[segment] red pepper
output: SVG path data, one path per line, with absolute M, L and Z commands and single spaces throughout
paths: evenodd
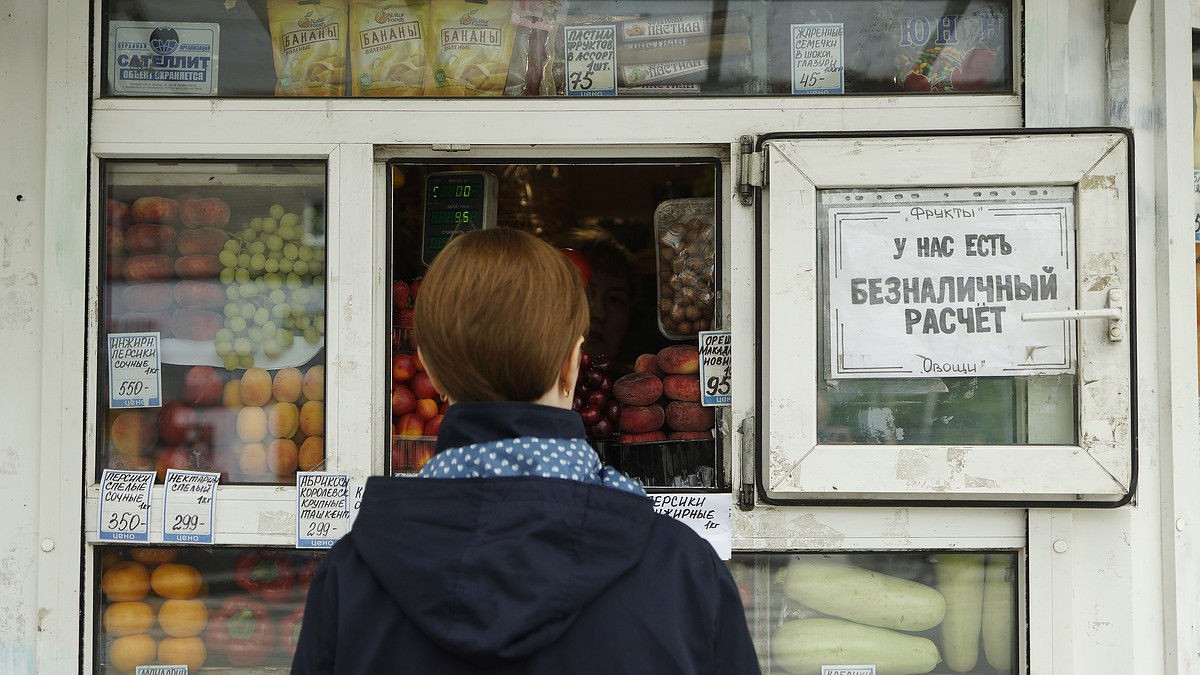
M 297 646 L 304 614 L 305 605 L 301 605 L 294 608 L 293 611 L 281 620 L 279 626 L 279 644 L 283 651 L 290 657 L 294 654 Z
M 322 555 L 311 555 L 304 560 L 299 566 L 295 575 L 297 588 L 301 591 L 302 599 L 307 596 L 307 592 L 318 567 L 322 560 Z
M 291 599 L 295 579 L 290 556 L 281 552 L 266 550 L 262 551 L 245 551 L 236 558 L 234 574 L 236 584 L 245 591 L 256 595 L 269 602 L 285 602 Z
M 205 636 L 206 646 L 212 651 L 225 654 L 231 664 L 238 667 L 261 665 L 267 660 L 275 645 L 276 631 L 265 604 L 251 595 L 239 594 L 228 597 L 210 619 Z

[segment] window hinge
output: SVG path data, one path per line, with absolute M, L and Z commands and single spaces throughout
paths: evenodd
M 739 154 L 740 159 L 737 188 L 741 204 L 745 206 L 751 206 L 754 202 L 754 187 L 765 187 L 765 149 L 757 153 L 754 149 L 754 136 L 744 135 L 739 138 L 740 147 Z
M 753 510 L 755 503 L 755 445 L 756 441 L 755 420 L 754 416 L 746 416 L 739 425 L 739 431 L 741 435 L 739 452 L 740 480 L 738 492 L 738 508 L 744 511 Z

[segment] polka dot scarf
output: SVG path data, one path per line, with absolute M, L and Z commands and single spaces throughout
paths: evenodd
M 598 455 L 585 440 L 530 437 L 526 436 L 452 448 L 439 452 L 418 473 L 419 477 L 438 478 L 523 477 L 531 476 L 566 479 L 588 484 L 601 485 L 643 496 L 646 494 L 640 485 L 614 468 L 602 465 Z

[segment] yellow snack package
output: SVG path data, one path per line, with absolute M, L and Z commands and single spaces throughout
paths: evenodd
M 352 94 L 356 96 L 419 96 L 423 94 L 426 78 L 426 34 L 428 30 L 429 0 L 350 0 Z
M 345 94 L 348 11 L 346 0 L 268 0 L 267 7 L 277 81 L 275 89 L 276 96 L 340 96 Z
M 427 55 L 430 63 L 430 76 L 426 83 L 424 93 L 430 96 L 499 96 L 503 94 L 513 50 L 515 28 L 512 22 L 512 0 L 431 0 L 430 27 Z

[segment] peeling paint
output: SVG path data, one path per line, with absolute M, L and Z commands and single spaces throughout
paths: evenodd
M 0 449 L 0 475 L 18 475 L 20 468 L 20 455 L 17 449 L 11 446 L 6 446 Z
M 264 511 L 260 512 L 258 520 L 258 531 L 265 534 L 278 534 L 295 533 L 297 525 L 297 518 L 295 510 L 291 511 Z
M 1089 175 L 1081 179 L 1079 186 L 1080 191 L 1095 190 L 1102 190 L 1116 192 L 1118 188 L 1116 177 L 1112 175 Z
M 896 477 L 901 480 L 909 481 L 924 478 L 928 475 L 930 467 L 928 456 L 920 451 L 906 448 L 900 450 L 897 455 L 896 466 Z

